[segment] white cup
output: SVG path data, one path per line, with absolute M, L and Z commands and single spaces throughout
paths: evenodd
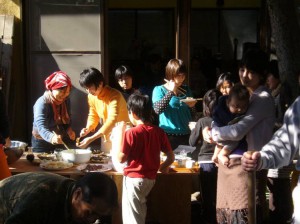
M 185 165 L 187 169 L 188 168 L 192 168 L 194 166 L 194 162 L 196 161 L 193 160 L 187 160 Z

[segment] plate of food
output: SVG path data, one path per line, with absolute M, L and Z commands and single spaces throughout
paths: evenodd
M 110 156 L 103 154 L 105 153 L 100 153 L 98 154 L 92 154 L 91 157 L 90 162 L 103 164 L 107 164 L 109 162 L 110 158 Z
M 186 103 L 193 102 L 197 101 L 198 100 L 192 97 L 188 97 L 184 99 L 179 100 L 182 102 Z
M 57 171 L 67 169 L 72 167 L 73 165 L 73 163 L 62 161 L 45 161 L 40 164 L 40 167 L 46 170 L 50 170 Z
M 55 160 L 56 159 L 56 155 L 55 154 L 47 153 L 39 153 L 41 154 L 37 154 L 37 157 L 41 160 Z
M 99 164 L 84 164 L 77 166 L 77 168 L 79 171 L 86 172 L 104 172 L 112 170 L 112 165 L 108 164 L 103 164 L 97 163 Z

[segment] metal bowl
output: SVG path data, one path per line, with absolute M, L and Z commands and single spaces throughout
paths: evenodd
M 28 144 L 24 142 L 18 141 L 11 141 L 11 146 L 9 147 L 4 148 L 4 151 L 7 157 L 7 160 L 8 164 L 11 164 L 17 161 L 23 154 Z

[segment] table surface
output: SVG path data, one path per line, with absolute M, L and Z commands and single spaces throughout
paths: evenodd
M 10 170 L 12 174 L 15 174 L 27 172 L 43 172 L 43 171 L 56 173 L 62 175 L 71 176 L 75 176 L 77 175 L 80 176 L 85 174 L 81 171 L 77 169 L 78 165 L 74 164 L 73 167 L 66 169 L 56 171 L 52 170 L 45 170 L 42 168 L 37 164 L 31 163 L 30 161 L 26 160 L 26 154 L 24 154 L 19 160 L 14 163 L 9 165 Z M 199 170 L 199 168 L 195 166 L 196 167 L 190 168 L 181 168 L 175 167 L 170 169 L 169 173 L 162 173 L 158 172 L 158 175 L 178 175 L 197 174 Z M 122 173 L 114 171 L 114 170 L 104 172 L 110 175 L 123 175 Z

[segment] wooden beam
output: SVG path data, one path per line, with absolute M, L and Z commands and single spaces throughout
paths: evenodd
M 179 58 L 183 60 L 187 67 L 188 73 L 189 75 L 190 55 L 190 24 L 191 4 L 191 0 L 177 0 L 177 6 L 176 37 L 176 58 Z M 189 77 L 186 77 L 188 82 Z
M 0 55 L 1 53 L 0 60 L 0 68 L 1 72 L 0 76 L 2 77 L 2 87 L 4 91 L 6 102 L 8 102 L 10 90 L 11 70 L 12 50 L 13 36 L 14 20 L 14 16 L 10 15 L 1 15 L 0 18 L 0 32 L 1 48 Z
M 99 3 L 101 4 L 100 9 L 101 9 L 100 16 L 100 26 L 101 46 L 101 71 L 104 76 L 104 77 L 106 84 L 109 84 L 109 62 L 108 57 L 109 59 L 108 48 L 108 32 L 104 32 L 108 30 L 108 24 L 107 26 L 108 20 L 107 21 L 108 13 L 107 1 L 103 0 Z

